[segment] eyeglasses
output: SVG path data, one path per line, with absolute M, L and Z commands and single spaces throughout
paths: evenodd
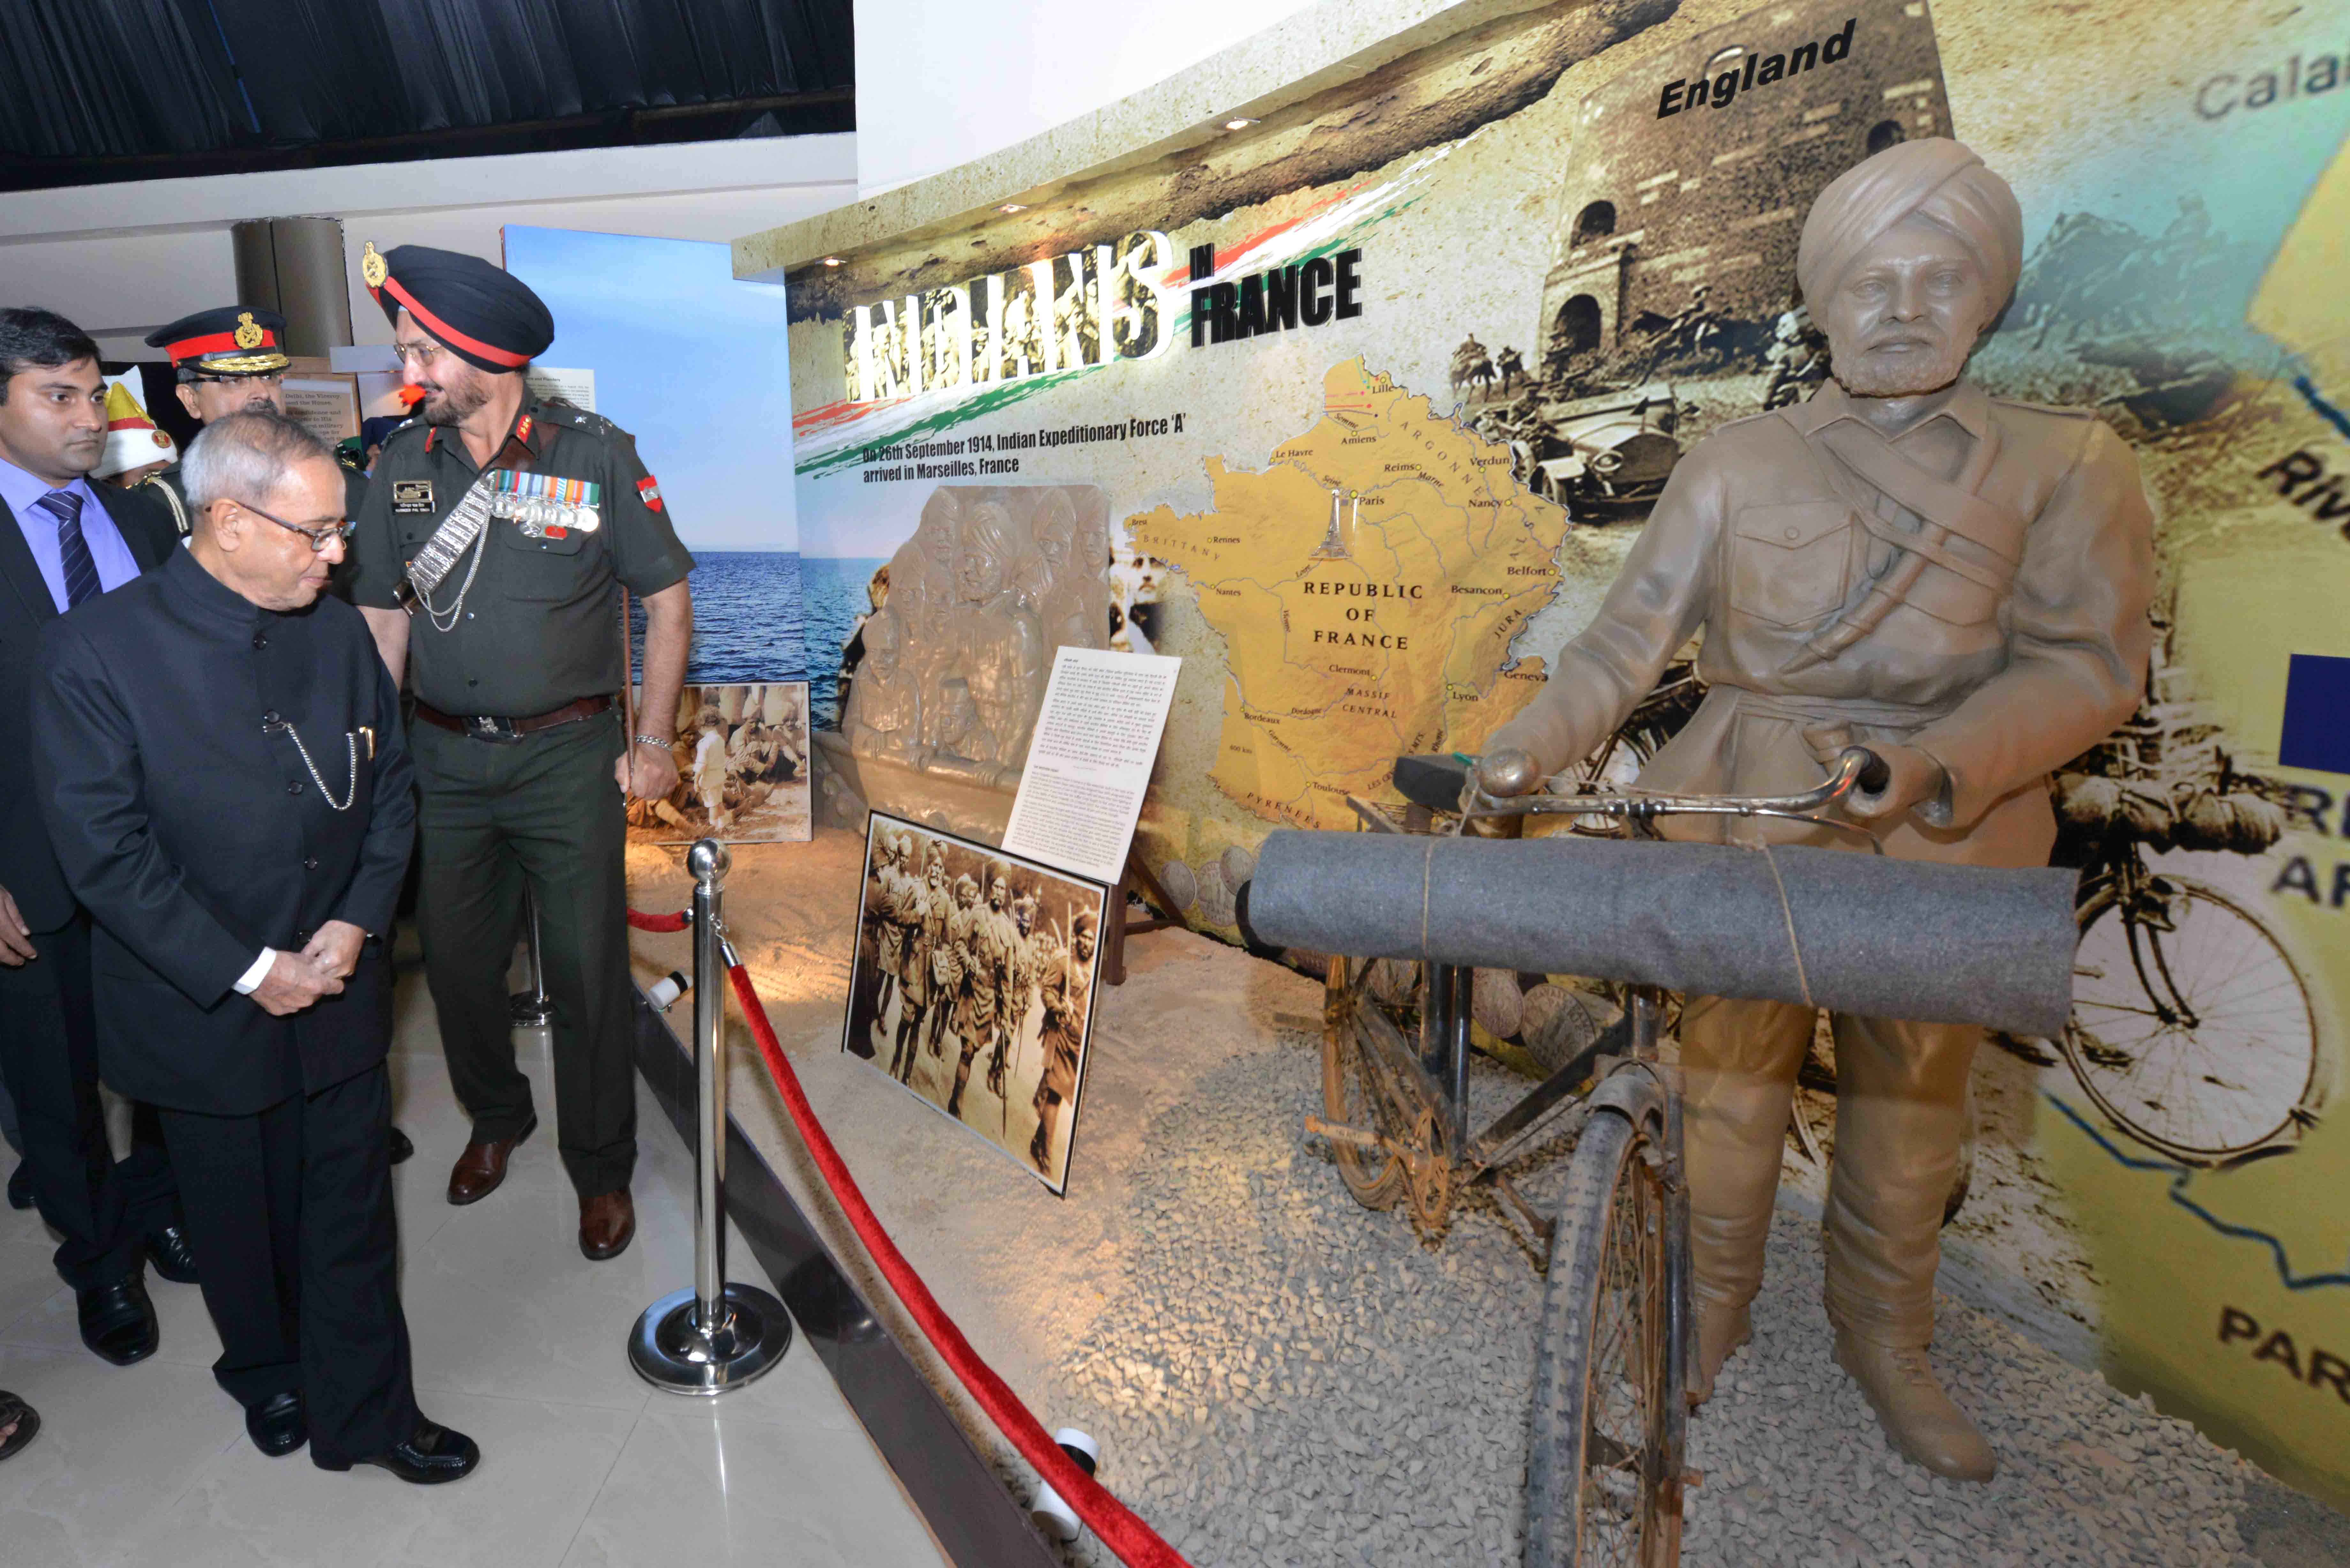
M 396 361 L 404 366 L 411 362 L 421 365 L 447 351 L 443 346 L 436 342 L 428 340 L 415 343 L 394 342 L 391 347 Z
M 286 530 L 302 535 L 308 540 L 314 553 L 324 553 L 330 541 L 348 543 L 355 532 L 356 523 L 346 518 L 338 526 L 312 528 L 287 522 L 256 506 L 232 499 L 232 504 L 264 518 Z

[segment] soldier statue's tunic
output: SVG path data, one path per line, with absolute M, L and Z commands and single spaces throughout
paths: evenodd
M 1642 786 L 1666 793 L 1779 794 L 1812 788 L 1841 749 L 1856 744 L 1913 759 L 1914 805 L 1861 824 L 1892 857 L 1990 867 L 2044 866 L 2055 836 L 2047 775 L 2126 720 L 2141 694 L 2150 646 L 2151 519 L 2130 452 L 2092 413 L 1995 400 L 1965 379 L 1850 391 L 1875 348 L 1922 356 L 1931 306 L 1874 303 L 1899 289 L 1954 289 L 1970 254 L 1985 280 L 1981 317 L 1955 324 L 1949 378 L 2015 282 L 2022 224 L 2008 187 L 1956 142 L 1921 139 L 1882 152 L 1825 188 L 1805 228 L 1798 267 L 1814 317 L 1852 335 L 1834 346 L 1837 378 L 1807 402 L 1726 425 L 1682 459 L 1596 617 L 1563 651 L 1542 694 L 1490 742 L 1554 772 L 1606 742 L 1685 643 L 1703 630 L 1697 668 L 1711 691 L 1690 723 L 1641 773 Z M 1931 1336 L 1939 1230 L 1960 1150 L 1968 1067 L 1982 1031 L 1973 1027 L 1837 1015 L 1838 1107 L 1835 1166 L 1825 1215 L 1827 1311 L 1844 1343 L 1920 1353 Z M 1793 1084 L 1815 1025 L 1813 1009 L 1779 1002 L 1690 998 L 1682 1019 L 1694 1269 L 1702 1351 L 1693 1394 L 1746 1333 L 1746 1309 L 1759 1284 Z M 1940 1474 L 1988 1479 L 1989 1450 L 1914 1399 L 1924 1361 L 1892 1358 L 1896 1414 L 1863 1377 L 1890 1435 Z M 1866 850 L 1865 836 L 1774 821 L 1766 838 Z M 1683 817 L 1710 825 L 1676 835 L 1749 841 L 1759 823 Z M 1910 243 L 1957 259 L 1920 270 Z M 1857 262 L 1889 255 L 1881 280 Z M 1909 422 L 1887 429 L 1912 392 Z
M 354 601 L 373 617 L 406 607 L 407 674 L 416 702 L 412 743 L 420 797 L 420 919 L 428 972 L 453 1089 L 473 1122 L 473 1141 L 451 1180 L 452 1201 L 471 1202 L 503 1179 L 506 1149 L 536 1125 L 530 1084 L 515 1064 L 505 980 L 528 892 L 537 917 L 546 983 L 554 1003 L 553 1051 L 558 1150 L 583 1203 L 582 1249 L 598 1258 L 624 1247 L 634 1222 L 626 1195 L 637 1154 L 624 870 L 624 797 L 615 763 L 632 753 L 619 698 L 629 678 L 619 617 L 623 587 L 644 598 L 681 584 L 692 567 L 629 434 L 603 417 L 515 387 L 522 367 L 553 337 L 553 321 L 527 286 L 478 259 L 405 245 L 380 256 L 369 247 L 367 281 L 398 327 L 429 333 L 436 376 L 450 387 L 494 383 L 521 401 L 500 445 L 478 464 L 456 422 L 417 422 L 397 431 L 383 447 L 354 539 Z M 428 587 L 429 544 L 444 552 L 456 533 L 436 538 L 457 511 L 482 521 Z M 656 706 L 649 632 L 645 708 Z M 491 374 L 468 383 L 451 356 Z M 591 1241 L 590 1199 L 608 1203 Z

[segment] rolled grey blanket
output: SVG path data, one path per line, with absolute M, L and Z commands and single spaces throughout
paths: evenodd
M 1978 1024 L 2045 1037 L 2060 1032 L 2069 1015 L 2075 941 L 2074 872 L 2062 869 L 1995 869 L 1920 863 L 1806 846 L 1757 850 L 1712 845 L 1569 837 L 1512 841 L 1430 836 L 1278 830 L 1264 841 L 1249 894 L 1249 924 L 1262 941 L 1315 951 L 1584 976 L 1657 985 L 1692 994 L 1803 1002 L 1861 1015 Z

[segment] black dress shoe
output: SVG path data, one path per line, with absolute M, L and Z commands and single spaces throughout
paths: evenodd
M 176 1223 L 164 1226 L 149 1233 L 146 1239 L 147 1254 L 155 1271 L 161 1277 L 176 1283 L 192 1284 L 199 1282 L 198 1267 L 183 1227 Z
M 355 1462 L 380 1467 L 403 1480 L 414 1484 L 438 1484 L 461 1480 L 471 1473 L 480 1460 L 479 1448 L 470 1438 L 425 1419 L 408 1439 Z M 354 1461 L 328 1460 L 313 1450 L 313 1462 L 322 1469 L 338 1471 L 351 1469 Z
M 19 1161 L 7 1179 L 5 1189 L 6 1199 L 10 1208 L 18 1210 L 31 1210 L 35 1204 L 27 1163 Z
M 77 1292 L 79 1331 L 84 1344 L 101 1358 L 119 1366 L 127 1366 L 151 1356 L 159 1344 L 159 1330 L 155 1314 L 140 1276 L 136 1275 L 114 1285 Z
M 283 1457 L 302 1447 L 308 1439 L 307 1419 L 300 1393 L 290 1391 L 276 1395 L 246 1409 L 244 1425 L 255 1446 L 266 1457 Z
M 392 1127 L 389 1133 L 389 1160 L 390 1164 L 397 1165 L 409 1159 L 415 1153 L 412 1142 L 398 1127 Z

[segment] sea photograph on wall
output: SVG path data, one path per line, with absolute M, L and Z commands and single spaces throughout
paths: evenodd
M 784 289 L 734 279 L 727 244 L 509 225 L 504 230 L 506 266 L 542 296 L 556 320 L 558 336 L 541 358 L 547 365 L 592 369 L 596 411 L 629 433 L 656 484 L 657 504 L 696 559 L 691 577 L 696 630 L 686 681 L 709 686 L 799 680 L 806 671 L 795 503 L 787 453 L 791 403 Z M 643 301 L 664 300 L 663 330 L 650 337 L 643 328 Z M 644 622 L 641 607 L 631 602 L 631 638 L 640 653 Z

